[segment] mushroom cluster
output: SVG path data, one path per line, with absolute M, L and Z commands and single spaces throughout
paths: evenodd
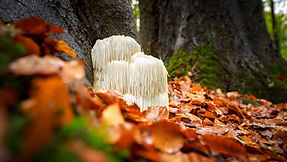
M 167 77 L 168 73 L 162 61 L 161 60 L 149 55 L 145 55 L 141 50 L 140 46 L 133 38 L 126 36 L 113 36 L 101 40 L 97 40 L 91 52 L 94 74 L 94 91 L 100 91 L 112 89 L 123 95 L 123 99 L 129 104 L 135 103 L 140 107 L 141 111 L 148 109 L 151 106 L 168 106 L 168 98 Z

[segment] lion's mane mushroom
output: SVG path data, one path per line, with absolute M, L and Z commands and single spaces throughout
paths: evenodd
M 125 101 L 129 104 L 136 103 L 140 107 L 141 111 L 146 110 L 150 106 L 164 106 L 168 107 L 168 98 L 167 77 L 168 73 L 162 61 L 152 56 L 146 55 L 142 52 L 140 46 L 133 38 L 126 36 L 112 36 L 102 40 L 98 40 L 94 46 L 91 53 L 94 72 L 94 90 L 97 91 L 112 89 L 122 94 Z

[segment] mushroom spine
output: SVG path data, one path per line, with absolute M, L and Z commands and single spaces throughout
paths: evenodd
M 164 106 L 168 107 L 168 98 L 167 77 L 168 73 L 162 61 L 161 60 L 149 55 L 145 55 L 141 50 L 140 46 L 133 38 L 126 36 L 112 36 L 101 40 L 97 40 L 91 52 L 94 74 L 94 90 L 97 91 L 112 89 L 122 94 L 125 101 L 129 104 L 135 103 L 140 107 L 141 111 L 148 109 L 151 106 Z

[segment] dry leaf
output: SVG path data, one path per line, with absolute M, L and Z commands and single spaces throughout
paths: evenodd
M 235 157 L 242 160 L 247 160 L 247 153 L 245 148 L 241 145 L 233 140 L 232 139 L 221 136 L 205 135 L 203 135 L 203 140 L 207 146 L 211 149 L 211 151 L 222 154 L 222 155 L 231 157 Z
M 37 35 L 42 34 L 59 33 L 64 33 L 65 31 L 59 26 L 54 26 L 37 17 L 29 17 L 16 22 L 14 25 L 16 28 L 21 29 L 23 34 L 28 35 Z
M 123 124 L 125 122 L 120 110 L 120 108 L 118 104 L 114 104 L 109 106 L 102 112 L 102 121 L 103 123 L 108 125 L 109 126 L 117 125 L 119 124 Z
M 108 160 L 104 153 L 98 151 L 91 148 L 90 148 L 82 143 L 83 142 L 77 141 L 71 141 L 67 144 L 69 148 L 69 149 L 81 158 L 83 161 L 88 162 L 107 162 Z
M 154 122 L 162 120 L 164 120 L 168 119 L 169 114 L 168 109 L 164 106 L 158 106 L 154 107 L 149 107 L 148 110 L 147 110 L 143 112 L 147 119 L 148 119 Z
M 68 124 L 73 118 L 73 114 L 71 106 L 69 99 L 69 95 L 67 87 L 64 84 L 58 77 L 52 77 L 45 79 L 35 79 L 33 82 L 33 87 L 31 93 L 31 98 L 23 102 L 22 106 L 22 110 L 28 115 L 32 118 L 32 120 L 26 133 L 25 140 L 24 156 L 30 156 L 51 138 L 56 128 L 60 127 L 59 126 Z
M 15 38 L 14 36 L 14 40 L 19 43 L 23 45 L 24 45 L 24 46 L 26 50 L 26 54 L 29 55 L 39 55 L 41 54 L 41 50 L 38 44 L 31 38 L 19 35 L 18 34 Z
M 47 49 L 46 50 L 46 54 L 43 55 L 49 55 L 51 53 L 58 52 L 62 52 L 70 55 L 71 57 L 76 58 L 77 56 L 77 54 L 66 44 L 67 43 L 61 40 L 52 39 L 47 37 L 47 38 L 44 39 L 44 41 L 45 45 L 49 48 Z
M 149 129 L 151 142 L 154 147 L 164 152 L 170 153 L 174 153 L 179 151 L 182 147 L 184 143 L 184 139 L 179 127 L 177 124 L 166 121 L 160 121 L 151 125 Z
M 29 55 L 31 56 L 26 56 L 18 59 L 11 63 L 9 67 L 12 72 L 19 75 L 30 75 L 41 74 L 45 74 L 45 75 L 58 73 L 63 66 L 64 66 L 65 62 L 58 58 L 54 56 L 49 56 L 41 57 L 34 55 Z

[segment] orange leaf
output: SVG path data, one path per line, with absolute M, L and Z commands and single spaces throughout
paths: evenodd
M 56 39 L 57 43 L 55 47 L 55 50 L 58 52 L 62 52 L 70 55 L 71 57 L 76 58 L 77 56 L 77 54 L 66 44 L 67 43 L 61 40 L 57 40 Z
M 204 156 L 200 154 L 194 153 L 190 153 L 186 156 L 188 156 L 188 160 L 190 161 L 199 162 L 214 162 L 218 161 L 217 159 L 209 157 Z
M 148 110 L 144 111 L 143 113 L 145 114 L 146 118 L 152 121 L 157 121 L 164 120 L 168 119 L 169 113 L 168 109 L 164 106 L 158 106 L 154 107 L 149 107 Z
M 243 118 L 243 113 L 241 109 L 236 105 L 230 102 L 225 102 L 225 104 L 229 109 L 230 110 L 231 110 L 237 115 L 241 118 Z
M 216 99 L 214 99 L 213 102 L 215 104 L 222 107 L 223 105 L 224 107 L 223 101 Z
M 73 83 L 77 83 L 81 84 L 83 79 L 85 76 L 84 65 L 82 61 L 74 60 L 73 61 L 65 62 L 65 63 L 60 72 L 61 80 L 62 78 L 63 82 L 69 85 L 73 85 Z
M 18 59 L 11 63 L 9 67 L 12 72 L 19 75 L 27 75 L 44 74 L 46 75 L 58 73 L 63 66 L 64 66 L 65 62 L 57 57 L 53 56 L 49 56 L 41 57 L 35 55 L 31 55 L 29 56 L 23 57 Z
M 216 117 L 214 114 L 214 113 L 207 111 L 205 111 L 204 114 L 201 115 L 201 116 L 206 118 L 215 119 Z
M 192 86 L 192 91 L 202 91 L 203 90 L 201 86 L 198 84 L 196 85 L 193 87 Z
M 51 53 L 51 50 L 55 52 L 62 52 L 70 55 L 71 57 L 76 58 L 77 56 L 77 54 L 66 44 L 67 43 L 61 40 L 58 40 L 49 38 L 45 38 L 44 41 L 49 50 L 47 50 L 47 54 Z
M 211 121 L 207 118 L 205 118 L 203 122 L 204 125 L 209 126 L 213 126 L 214 124 L 215 123 Z
M 67 88 L 61 80 L 57 77 L 53 77 L 45 79 L 35 79 L 33 82 L 33 87 L 31 93 L 32 97 L 22 103 L 22 110 L 32 118 L 32 120 L 26 133 L 25 142 L 24 156 L 30 156 L 51 138 L 55 129 L 60 126 L 68 124 L 73 118 L 73 114 L 71 106 L 69 99 L 69 93 Z
M 113 140 L 114 143 L 117 147 L 117 149 L 121 149 L 130 147 L 135 141 L 135 137 L 136 131 L 139 131 L 136 128 L 136 126 L 130 123 L 126 123 L 122 124 L 115 126 L 110 130 L 114 130 L 110 136 L 110 138 L 111 137 L 110 139 L 114 138 L 112 136 L 118 136 L 118 138 Z
M 131 105 L 127 105 L 125 101 L 122 98 L 122 96 L 115 92 L 111 90 L 109 90 L 105 92 L 96 92 L 96 95 L 101 99 L 108 104 L 111 104 L 118 103 L 121 109 L 126 111 L 129 112 L 140 112 L 140 108 L 136 105 L 135 104 Z
M 104 162 L 108 161 L 108 160 L 104 153 L 97 151 L 91 148 L 90 148 L 81 142 L 79 141 L 72 141 L 68 143 L 68 146 L 70 150 L 80 157 L 81 157 L 82 160 L 88 162 Z
M 39 45 L 32 39 L 31 38 L 19 35 L 18 34 L 15 38 L 14 36 L 14 40 L 19 43 L 23 45 L 24 45 L 24 46 L 26 50 L 26 54 L 29 55 L 33 54 L 36 55 L 40 55 L 41 53 L 41 51 Z
M 238 158 L 242 160 L 247 160 L 247 152 L 245 148 L 240 144 L 229 138 L 221 136 L 205 135 L 203 135 L 203 140 L 208 147 L 214 152 L 219 153 L 226 156 L 230 157 L 234 157 Z
M 243 97 L 256 101 L 257 101 L 257 98 L 253 95 L 245 94 L 247 95 L 243 95 Z
M 186 139 L 194 139 L 198 136 L 197 135 L 196 131 L 190 128 L 185 128 L 187 129 L 181 130 Z
M 58 26 L 54 26 L 37 17 L 30 17 L 21 20 L 15 23 L 14 26 L 19 29 L 24 33 L 22 34 L 29 35 L 43 34 L 58 33 L 63 33 L 66 31 L 62 29 L 62 28 Z
M 114 104 L 109 106 L 102 112 L 102 121 L 106 124 L 110 126 L 115 125 L 122 124 L 124 123 L 124 119 L 121 113 L 120 108 L 118 104 Z
M 150 129 L 150 135 L 151 141 L 154 147 L 164 152 L 170 153 L 174 153 L 180 150 L 182 147 L 184 143 L 184 139 L 182 134 L 178 125 L 174 123 L 166 121 L 159 121 L 150 126 L 149 131 Z

